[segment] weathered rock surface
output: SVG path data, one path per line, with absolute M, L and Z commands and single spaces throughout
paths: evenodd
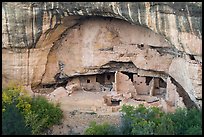
M 193 100 L 197 104 L 201 105 L 202 99 L 202 65 L 194 61 L 184 60 L 186 59 L 181 58 L 177 58 L 173 60 L 170 67 L 169 68 L 169 75 L 173 77 L 185 90 L 188 94 L 192 101 Z
M 89 3 L 83 2 L 20 2 L 18 3 L 2 2 L 2 77 L 4 86 L 10 81 L 18 81 L 25 85 L 47 84 L 56 82 L 54 78 L 61 68 L 59 68 L 59 62 L 64 63 L 63 72 L 68 76 L 95 74 L 107 71 L 126 70 L 137 73 L 144 76 L 158 76 L 166 81 L 168 76 L 174 78 L 183 88 L 188 94 L 191 100 L 201 107 L 202 103 L 202 31 L 201 32 L 202 24 L 202 4 L 198 2 L 102 2 L 93 2 Z M 108 18 L 93 17 L 93 16 L 112 17 Z
M 120 18 L 121 19 L 126 20 L 134 24 L 138 24 L 144 26 L 161 35 L 165 37 L 173 46 L 182 51 L 196 55 L 201 55 L 201 43 L 202 33 L 201 29 L 202 19 L 202 4 L 198 2 L 138 2 L 126 2 L 122 3 L 118 2 L 94 2 L 90 3 L 82 2 L 44 2 L 14 3 L 4 2 L 2 6 L 3 24 L 3 47 L 7 48 L 8 47 L 35 47 L 43 32 L 48 32 L 57 29 L 59 24 L 71 24 L 67 26 L 70 26 L 76 23 L 72 19 L 71 23 L 70 20 L 62 20 L 70 15 L 89 16 L 100 16 Z

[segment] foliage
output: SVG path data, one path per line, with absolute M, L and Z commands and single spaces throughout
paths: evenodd
M 39 134 L 43 132 L 46 128 L 48 128 L 54 124 L 58 124 L 63 115 L 62 116 L 62 112 L 60 109 L 59 104 L 55 105 L 53 103 L 49 103 L 45 98 L 41 97 L 31 98 L 23 88 L 23 87 L 18 84 L 13 84 L 12 82 L 7 88 L 3 89 L 2 94 L 2 111 L 4 122 L 5 124 L 11 121 L 15 122 L 15 118 L 18 124 L 13 124 L 8 126 L 2 125 L 5 126 L 4 131 L 5 134 L 23 134 L 20 129 L 19 132 L 16 129 L 27 127 L 27 128 L 32 129 L 32 134 Z M 10 119 L 15 111 L 18 117 L 13 117 L 14 119 Z M 16 131 L 12 131 L 12 132 L 7 129 L 7 127 L 12 128 Z M 26 128 L 25 133 L 29 133 Z M 17 127 L 16 126 L 20 124 L 22 125 Z
M 147 135 L 154 134 L 157 126 L 161 123 L 161 118 L 164 114 L 164 112 L 160 111 L 158 108 L 154 107 L 147 108 L 143 105 L 141 103 L 138 107 L 134 108 L 133 106 L 129 106 L 123 105 L 121 111 L 124 113 L 122 117 L 124 123 L 124 120 L 127 124 L 128 120 L 131 126 L 131 128 L 129 125 L 128 130 L 129 134 L 136 135 Z M 124 131 L 124 126 L 122 130 L 123 134 L 127 133 L 127 131 Z
M 2 114 L 2 134 L 5 135 L 27 135 L 31 134 L 31 128 L 26 126 L 25 121 L 23 115 L 18 109 L 17 107 L 16 109 L 16 102 L 11 103 L 13 104 L 6 104 L 6 108 L 7 108 Z
M 40 119 L 36 113 L 29 112 L 25 117 L 26 124 L 27 126 L 31 126 L 32 128 L 32 134 L 39 134 L 43 131 L 45 126 L 44 126 L 48 119 L 49 118 L 44 118 Z
M 155 130 L 155 134 L 158 135 L 174 135 L 174 131 L 173 122 L 168 116 L 169 115 L 163 115 L 160 120 L 160 125 L 159 123 Z
M 30 102 L 31 102 L 31 98 L 29 97 L 27 93 L 23 88 L 23 87 L 18 84 L 12 83 L 10 83 L 4 90 L 3 88 L 2 95 L 2 112 L 6 110 L 6 104 L 11 104 L 15 102 L 16 102 L 16 107 L 22 111 L 20 112 L 27 112 L 29 111 L 31 107 Z
M 54 105 L 53 103 L 49 103 L 48 100 L 43 97 L 39 96 L 35 98 L 32 101 L 31 106 L 32 104 L 31 111 L 34 113 L 31 113 L 26 117 L 27 123 L 31 124 L 33 128 L 33 132 L 34 134 L 38 134 L 44 130 L 44 129 L 48 128 L 54 124 L 59 124 L 61 119 L 63 116 L 62 112 L 59 106 L 60 105 Z
M 97 126 L 95 122 L 91 124 L 89 128 L 86 130 L 85 134 L 92 135 L 100 135 L 116 134 L 131 135 L 202 135 L 202 113 L 201 111 L 194 108 L 192 109 L 184 109 L 178 108 L 175 113 L 166 113 L 162 112 L 159 108 L 155 107 L 151 107 L 147 108 L 143 105 L 139 105 L 138 107 L 129 106 L 127 105 L 123 105 L 121 111 L 122 112 L 121 123 L 121 124 L 118 130 L 114 127 L 108 124 L 98 125 Z M 114 130 L 110 129 L 114 129 L 115 132 L 109 133 Z
M 26 126 L 24 115 L 24 114 L 30 110 L 31 106 L 30 104 L 31 98 L 28 97 L 25 90 L 23 90 L 23 87 L 18 84 L 14 83 L 10 83 L 6 88 L 2 89 L 2 126 L 3 134 L 17 134 L 15 135 L 22 134 L 31 134 L 31 128 L 28 126 Z
M 173 121 L 173 125 L 175 133 L 175 134 L 180 135 L 185 135 L 189 134 L 200 135 L 202 134 L 202 111 L 197 110 L 196 108 L 188 109 L 183 109 L 179 108 L 181 109 L 177 109 L 175 113 L 169 114 L 169 118 Z
M 131 135 L 132 127 L 132 123 L 131 118 L 127 117 L 124 117 L 124 114 L 121 118 L 121 122 L 120 127 L 119 127 L 122 134 L 125 135 Z
M 128 134 L 133 135 L 163 135 L 190 135 L 188 134 L 201 135 L 202 133 L 202 112 L 194 108 L 192 109 L 180 109 L 182 108 L 177 109 L 175 113 L 165 113 L 155 107 L 146 108 L 142 105 L 139 105 L 139 106 L 135 108 L 132 106 L 128 106 L 124 105 L 121 111 L 123 112 L 122 121 L 122 125 L 123 125 L 121 129 L 122 133 L 126 135 Z M 129 123 L 129 125 L 126 124 Z
M 116 135 L 117 131 L 115 127 L 107 123 L 100 124 L 96 124 L 95 120 L 94 122 L 93 120 L 90 124 L 89 129 L 88 127 L 85 131 L 85 135 Z

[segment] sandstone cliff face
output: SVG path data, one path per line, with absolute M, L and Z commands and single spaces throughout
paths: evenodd
M 135 3 L 127 2 L 95 2 L 91 3 L 81 2 L 38 2 L 34 3 L 28 2 L 14 3 L 4 2 L 2 5 L 2 57 L 3 85 L 12 80 L 20 81 L 22 84 L 29 85 L 46 84 L 55 82 L 54 76 L 59 72 L 59 62 L 64 63 L 63 72 L 68 76 L 95 74 L 104 71 L 103 66 L 113 61 L 126 63 L 131 62 L 138 68 L 137 73 L 146 76 L 156 76 L 163 77 L 165 81 L 169 75 L 176 80 L 185 90 L 193 101 L 200 107 L 202 100 L 202 58 L 201 60 L 202 52 L 202 16 L 201 11 L 202 7 L 201 3 L 193 2 L 180 3 L 168 2 L 139 2 Z M 112 17 L 110 18 L 100 18 L 102 17 Z M 108 65 L 108 69 L 112 68 Z
M 161 34 L 167 40 L 176 48 L 181 51 L 184 51 L 190 54 L 197 55 L 201 55 L 201 41 L 202 35 L 201 26 L 202 22 L 201 11 L 202 8 L 201 3 L 193 2 L 189 2 L 185 3 L 181 2 L 164 2 L 160 3 L 154 2 L 135 2 L 131 3 L 123 2 L 124 3 L 116 2 L 95 2 L 91 3 L 81 2 L 42 2 L 30 3 L 32 2 L 11 3 L 3 3 L 2 16 L 3 14 L 3 47 L 35 47 L 37 44 L 43 32 L 47 32 L 53 30 L 60 24 L 62 24 L 64 18 L 71 15 L 90 16 L 95 16 L 93 15 L 101 16 L 118 18 L 126 20 L 134 24 L 138 24 L 142 26 L 146 27 L 150 29 L 156 33 Z M 72 22 L 68 21 L 68 24 L 75 24 Z

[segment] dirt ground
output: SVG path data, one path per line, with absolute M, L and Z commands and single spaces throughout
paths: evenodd
M 95 92 L 79 91 L 75 91 L 75 92 L 70 95 L 72 96 L 64 96 L 60 98 L 57 102 L 60 103 L 61 108 L 63 111 L 64 118 L 62 119 L 62 123 L 59 125 L 54 125 L 48 132 L 48 134 L 59 135 L 74 135 L 78 134 L 82 135 L 87 127 L 88 127 L 91 121 L 96 121 L 97 124 L 107 122 L 115 125 L 118 126 L 120 122 L 120 112 L 112 112 L 112 109 L 119 107 L 117 106 L 108 106 L 104 104 L 103 95 L 108 94 L 104 92 Z

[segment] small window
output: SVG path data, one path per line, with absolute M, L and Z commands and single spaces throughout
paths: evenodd
M 142 50 L 144 49 L 144 44 L 138 44 L 137 47 Z
M 167 86 L 166 82 L 164 80 L 160 78 L 159 79 L 159 87 L 166 88 Z
M 195 60 L 195 57 L 193 55 L 189 55 L 189 57 L 191 60 Z
M 90 80 L 88 78 L 87 83 L 90 83 Z
M 111 76 L 109 74 L 108 76 L 107 74 L 107 78 L 109 81 Z
M 146 85 L 149 85 L 150 81 L 154 78 L 150 77 L 146 77 Z

